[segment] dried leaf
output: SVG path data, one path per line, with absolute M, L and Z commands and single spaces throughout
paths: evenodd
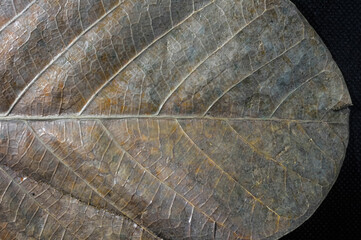
M 293 4 L 286 0 L 87 0 L 34 0 L 4 1 L 0 5 L 0 113 L 0 239 L 277 239 L 300 225 L 315 211 L 330 189 L 338 174 L 345 154 L 348 138 L 348 107 L 351 102 L 343 77 L 324 44 Z

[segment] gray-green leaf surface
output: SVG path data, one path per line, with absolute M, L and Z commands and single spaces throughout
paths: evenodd
M 87 1 L 69 0 L 21 0 L 14 2 L 5 0 L 0 7 L 0 239 L 276 239 L 293 230 L 310 217 L 328 193 L 340 170 L 348 142 L 348 122 L 350 99 L 342 74 L 323 42 L 293 4 L 286 0 L 91 0 Z

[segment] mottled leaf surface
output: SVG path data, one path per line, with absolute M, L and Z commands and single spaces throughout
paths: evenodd
M 351 101 L 341 73 L 322 41 L 292 3 L 287 0 L 62 0 L 3 0 L 0 6 L 0 239 L 277 239 L 302 224 L 317 208 L 329 191 L 340 170 L 348 142 L 348 107 Z

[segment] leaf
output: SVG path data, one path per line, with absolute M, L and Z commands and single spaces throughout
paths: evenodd
M 197 0 L 51 1 L 39 0 L 31 2 L 23 0 L 18 6 L 6 1 L 0 5 L 1 16 L 0 21 L 0 77 L 0 113 L 0 233 L 0 239 L 158 239 L 277 239 L 296 228 L 311 216 L 329 191 L 340 170 L 348 141 L 348 107 L 351 101 L 341 73 L 322 41 L 289 0 Z

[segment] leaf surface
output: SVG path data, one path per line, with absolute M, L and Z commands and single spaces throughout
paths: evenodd
M 0 20 L 0 74 L 2 83 L 0 87 L 0 211 L 0 236 L 4 239 L 46 238 L 50 239 L 277 239 L 301 224 L 315 211 L 334 183 L 342 164 L 348 141 L 348 108 L 351 101 L 341 73 L 322 41 L 289 0 L 201 0 L 39 1 L 21 3 L 16 10 L 6 0 L 0 7 L 0 12 L 7 12 Z

